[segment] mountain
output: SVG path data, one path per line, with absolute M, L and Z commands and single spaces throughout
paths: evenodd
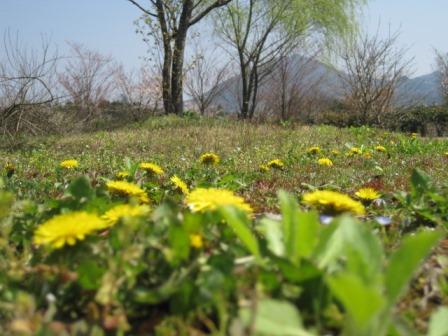
M 428 105 L 441 104 L 443 100 L 439 90 L 439 72 L 433 72 L 433 73 L 420 76 L 413 78 L 405 78 L 401 84 L 398 88 L 397 93 L 398 100 L 400 104 L 415 103 L 420 103 L 424 105 Z
M 342 78 L 346 75 L 341 71 L 316 60 L 311 60 L 299 55 L 294 55 L 289 57 L 288 61 L 291 73 L 297 73 L 301 71 L 300 81 L 304 83 L 313 83 L 313 94 L 330 99 L 337 99 L 342 97 L 344 92 Z M 397 91 L 395 100 L 397 105 L 418 104 L 428 105 L 439 104 L 443 101 L 439 91 L 438 72 L 433 73 L 411 78 L 407 77 L 403 77 Z M 233 112 L 238 111 L 240 98 L 241 82 L 238 76 L 234 76 L 222 83 L 219 94 L 215 99 L 215 105 L 227 112 Z M 267 79 L 261 86 L 259 92 L 262 94 L 268 92 L 272 87 L 271 79 Z M 280 69 L 274 69 L 273 74 L 280 71 Z

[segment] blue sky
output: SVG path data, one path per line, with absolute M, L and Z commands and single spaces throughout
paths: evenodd
M 0 0 L 0 32 L 8 28 L 13 31 L 19 31 L 24 44 L 36 46 L 42 34 L 50 37 L 53 43 L 57 44 L 60 53 L 64 53 L 67 49 L 65 41 L 75 41 L 113 57 L 128 68 L 138 67 L 141 62 L 141 57 L 145 55 L 146 48 L 139 36 L 135 34 L 134 20 L 139 16 L 140 12 L 125 0 Z M 415 76 L 433 71 L 433 48 L 448 51 L 448 39 L 446 35 L 448 31 L 448 0 L 370 0 L 368 5 L 364 11 L 362 22 L 370 31 L 374 31 L 381 21 L 382 31 L 386 32 L 390 27 L 392 31 L 401 29 L 401 36 L 400 41 L 402 45 L 409 47 L 409 55 L 415 57 Z

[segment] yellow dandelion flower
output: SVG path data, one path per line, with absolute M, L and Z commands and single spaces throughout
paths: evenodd
M 199 249 L 203 247 L 203 237 L 199 234 L 191 234 L 190 237 L 190 245 L 194 248 Z
M 121 171 L 117 173 L 116 176 L 119 179 L 124 179 L 130 176 L 129 172 L 125 171 Z
M 148 173 L 155 175 L 163 175 L 164 173 L 163 169 L 158 165 L 153 163 L 143 162 L 141 164 L 140 162 L 139 168 L 147 172 Z
M 330 167 L 333 166 L 333 162 L 328 158 L 320 158 L 317 162 L 319 165 L 324 166 Z
M 371 201 L 380 198 L 381 195 L 373 188 L 368 187 L 366 188 L 362 188 L 358 190 L 355 194 L 358 198 L 367 201 Z
M 74 245 L 78 241 L 85 239 L 86 236 L 94 232 L 105 228 L 106 226 L 105 222 L 96 215 L 85 212 L 74 212 L 55 216 L 39 226 L 34 233 L 33 242 L 37 245 L 49 245 L 56 249 L 61 248 L 65 245 Z
M 365 211 L 363 204 L 359 202 L 354 200 L 350 197 L 348 195 L 333 191 L 321 190 L 308 193 L 303 196 L 303 203 L 309 206 L 317 208 L 323 211 L 328 214 L 337 214 L 346 212 L 351 213 L 358 215 L 363 215 Z
M 7 177 L 12 177 L 13 173 L 14 175 L 15 170 L 15 166 L 11 162 L 7 162 L 4 167 L 4 169 L 6 173 Z
M 250 205 L 241 197 L 235 195 L 232 191 L 224 189 L 208 188 L 197 188 L 190 192 L 186 197 L 185 202 L 193 212 L 197 212 L 214 211 L 220 207 L 228 205 L 232 205 L 242 210 L 247 213 L 252 213 L 252 209 Z
M 121 204 L 112 208 L 102 215 L 101 218 L 106 222 L 108 227 L 110 227 L 118 223 L 120 220 L 131 217 L 141 217 L 147 215 L 150 211 L 149 206 L 145 205 L 137 205 Z
M 186 183 L 176 175 L 175 175 L 171 177 L 170 180 L 175 186 L 178 189 L 184 194 L 188 194 L 189 193 L 189 189 Z
M 267 163 L 267 167 L 277 169 L 283 169 L 284 167 L 284 162 L 279 159 L 275 159 L 273 160 L 272 160 Z
M 149 203 L 149 198 L 145 191 L 135 184 L 125 181 L 109 181 L 105 184 L 110 193 L 121 196 L 135 197 L 139 199 L 143 203 Z
M 340 155 L 340 151 L 338 150 L 332 150 L 331 153 L 336 156 L 339 155 Z
M 411 133 L 411 137 L 412 139 L 416 139 L 418 135 L 418 133 Z
M 262 172 L 268 172 L 270 169 L 270 167 L 266 165 L 263 164 L 259 166 L 259 170 Z
M 200 156 L 199 160 L 202 164 L 211 165 L 215 165 L 219 163 L 220 161 L 220 159 L 218 155 L 214 153 L 210 152 L 209 153 L 205 153 Z
M 379 152 L 385 152 L 387 151 L 385 147 L 380 145 L 376 145 L 378 146 L 375 146 L 375 150 Z
M 372 157 L 372 153 L 370 151 L 366 151 L 363 155 L 366 159 L 371 159 Z
M 312 154 L 319 154 L 321 152 L 321 148 L 317 146 L 313 146 L 313 147 L 308 148 L 307 153 Z
M 77 160 L 73 159 L 68 159 L 70 160 L 65 160 L 60 163 L 60 167 L 66 169 L 73 169 L 79 167 L 79 162 Z
M 349 155 L 357 155 L 362 154 L 362 152 L 360 148 L 356 147 L 352 147 L 349 152 Z

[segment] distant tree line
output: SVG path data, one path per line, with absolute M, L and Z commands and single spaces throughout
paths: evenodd
M 125 0 L 140 10 L 141 18 L 137 22 L 137 31 L 148 46 L 147 60 L 138 71 L 128 71 L 110 57 L 70 41 L 68 55 L 59 55 L 44 38 L 38 50 L 32 50 L 21 44 L 18 34 L 6 31 L 3 38 L 4 59 L 0 59 L 0 133 L 11 137 L 19 133 L 29 134 L 109 128 L 129 122 L 138 122 L 155 115 L 170 114 L 183 115 L 192 111 L 204 116 L 221 114 L 253 121 L 289 121 L 307 124 L 321 123 L 343 126 L 369 125 L 404 131 L 415 131 L 442 136 L 448 131 L 448 54 L 435 50 L 436 66 L 444 102 L 439 106 L 425 106 L 418 100 L 401 99 L 398 88 L 410 73 L 413 59 L 407 57 L 407 50 L 399 46 L 399 34 L 394 32 L 383 38 L 379 33 L 369 35 L 359 30 L 356 23 L 357 11 L 365 1 L 359 0 L 162 0 Z M 320 69 L 324 65 L 335 70 L 338 77 L 331 82 Z M 232 108 L 222 106 L 225 99 L 233 102 Z

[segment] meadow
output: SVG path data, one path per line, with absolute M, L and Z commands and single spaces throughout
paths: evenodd
M 0 335 L 209 335 L 448 335 L 448 303 L 448 140 L 439 138 L 423 138 L 416 134 L 395 133 L 367 127 L 345 128 L 314 126 L 255 124 L 216 118 L 159 117 L 149 119 L 143 123 L 109 131 L 25 138 L 12 145 L 4 141 L 0 148 L 3 171 L 0 185 Z

